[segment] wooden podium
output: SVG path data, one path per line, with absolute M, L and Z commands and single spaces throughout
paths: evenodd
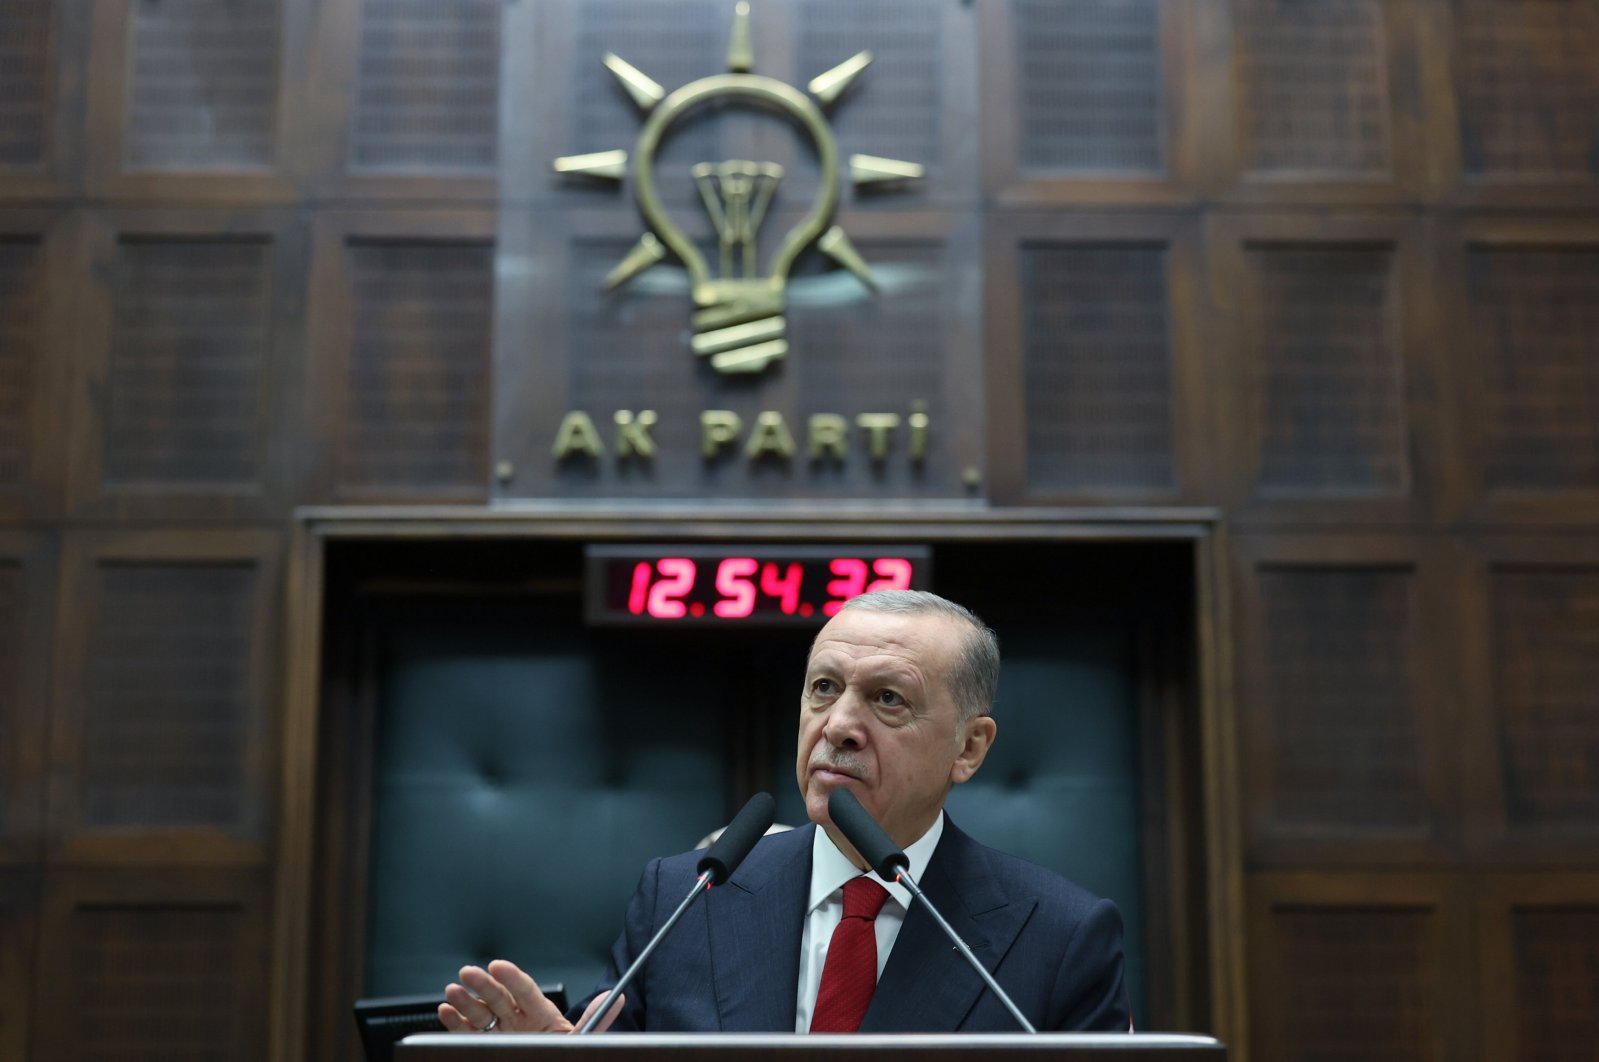
M 552 1060 L 556 1062 L 614 1062 L 642 1059 L 657 1062 L 905 1062 L 932 1057 L 944 1062 L 970 1062 L 1014 1055 L 1029 1062 L 1058 1058 L 1070 1062 L 1226 1062 L 1226 1047 L 1212 1038 L 1193 1035 L 1076 1033 L 1034 1034 L 900 1034 L 806 1035 L 784 1034 L 619 1034 L 585 1036 L 430 1034 L 408 1036 L 396 1046 L 396 1062 L 512 1062 L 516 1060 Z

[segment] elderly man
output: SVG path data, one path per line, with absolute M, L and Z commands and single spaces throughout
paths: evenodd
M 878 879 L 828 818 L 828 796 L 837 786 L 851 789 L 910 860 L 910 874 L 1039 1030 L 1126 1030 L 1130 1024 L 1117 908 L 1047 870 L 978 844 L 949 821 L 942 808 L 951 788 L 976 774 L 996 736 L 992 708 L 1000 665 L 996 637 L 969 610 L 928 592 L 883 591 L 849 600 L 813 642 L 800 703 L 796 776 L 813 826 L 763 838 L 729 881 L 691 908 L 600 1026 L 655 1031 L 1012 1031 L 1015 1021 L 902 886 Z M 571 1031 L 574 1027 L 514 964 L 499 959 L 484 969 L 469 965 L 447 989 L 439 1017 L 451 1031 Z M 694 883 L 697 856 L 692 853 L 650 862 L 629 905 L 624 931 L 614 947 L 605 987 L 616 980 Z M 588 1002 L 579 1025 L 602 1000 L 598 991 Z

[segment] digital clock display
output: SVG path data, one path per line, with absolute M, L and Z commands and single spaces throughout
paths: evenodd
M 846 600 L 872 590 L 929 588 L 931 553 L 926 545 L 866 548 L 803 546 L 626 546 L 590 545 L 585 550 L 587 621 L 598 624 L 818 624 L 836 613 Z

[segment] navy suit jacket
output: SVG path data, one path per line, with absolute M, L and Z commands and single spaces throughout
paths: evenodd
M 926 895 L 1039 1031 L 1128 1030 L 1129 1004 L 1123 981 L 1122 923 L 1116 907 L 1046 869 L 980 845 L 946 819 L 944 831 L 920 883 Z M 698 899 L 624 992 L 628 1001 L 613 1028 L 625 1030 L 770 1032 L 795 1030 L 799 954 L 809 891 L 814 825 L 763 838 L 728 882 Z M 860 1032 L 1018 1031 L 1015 1021 L 950 943 L 922 905 L 913 901 L 887 961 Z M 602 991 L 612 985 L 687 894 L 697 878 L 698 851 L 651 861 L 628 907 L 625 929 L 614 946 Z

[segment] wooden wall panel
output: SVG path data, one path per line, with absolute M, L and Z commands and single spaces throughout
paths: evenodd
M 1453 0 L 1455 84 L 1459 95 L 1460 139 L 1463 173 L 1469 180 L 1571 182 L 1592 185 L 1599 177 L 1599 68 L 1590 60 L 1599 50 L 1599 5 L 1589 0 L 1530 0 L 1518 4 L 1493 0 Z
M 1443 1061 L 1477 1057 L 1460 1022 L 1471 1002 L 1472 980 L 1459 972 L 1469 969 L 1470 947 L 1463 929 L 1466 913 L 1457 893 L 1444 879 L 1416 876 L 1394 878 L 1345 876 L 1279 875 L 1255 882 L 1249 905 L 1250 990 L 1252 999 L 1252 1056 L 1280 1062 L 1333 1058 Z
M 1258 476 L 1255 490 L 1268 495 L 1406 494 L 1411 480 L 1397 324 L 1399 313 L 1392 246 L 1312 247 L 1256 244 L 1245 249 L 1258 289 L 1261 317 L 1254 347 L 1257 358 L 1251 396 L 1259 411 Z
M 547 101 L 508 93 L 501 63 L 505 53 L 532 64 L 537 45 L 532 35 L 508 42 L 501 34 L 507 21 L 542 22 L 548 2 L 521 9 L 492 0 L 348 0 L 316 6 L 309 33 L 305 96 L 312 103 L 305 119 L 305 144 L 299 160 L 313 195 L 371 201 L 400 199 L 450 201 L 494 199 L 499 187 L 502 119 L 510 112 L 539 109 Z M 547 175 L 549 158 L 543 158 L 540 166 Z
M 1206 177 L 1205 147 L 1196 140 L 1201 112 L 1190 110 L 1189 77 L 1196 75 L 1194 39 L 1205 8 L 1182 0 L 1085 0 L 1067 5 L 1043 0 L 1012 0 L 987 6 L 982 13 L 983 188 L 990 197 L 1007 204 L 1188 201 Z
M 188 211 L 110 212 L 95 217 L 80 252 L 100 282 L 84 290 L 79 309 L 79 376 L 69 409 L 75 443 L 69 493 L 78 513 L 256 518 L 284 509 L 291 470 L 285 437 L 289 383 L 299 353 L 305 234 L 299 219 L 273 210 L 222 214 Z
M 1229 158 L 1226 197 L 1238 201 L 1374 203 L 1399 201 L 1430 193 L 1437 181 L 1428 158 L 1431 115 L 1441 105 L 1429 89 L 1436 60 L 1426 44 L 1428 3 L 1415 0 L 1334 0 L 1310 5 L 1287 0 L 1235 0 L 1230 6 L 1230 73 L 1235 115 L 1230 128 L 1214 130 Z
M 0 202 L 36 203 L 59 200 L 82 191 L 81 157 L 86 89 L 82 77 L 89 33 L 90 5 L 63 3 L 58 0 L 15 0 L 0 6 L 0 86 Z
M 345 397 L 347 418 L 339 456 L 339 486 L 349 493 L 480 487 L 486 477 L 486 413 L 489 392 L 487 366 L 492 310 L 492 247 L 479 243 L 436 244 L 357 240 L 347 244 L 352 290 L 353 339 Z
M 0 1055 L 9 1059 L 26 1059 L 32 1032 L 33 1009 L 37 996 L 35 974 L 38 940 L 39 877 L 35 872 L 0 868 L 0 939 L 6 943 L 0 950 Z
M 259 872 L 67 872 L 51 878 L 41 917 L 40 985 L 73 983 L 73 992 L 44 991 L 38 994 L 34 1058 L 206 1058 L 247 1061 L 266 1057 L 267 919 L 265 892 Z
M 316 239 L 312 336 L 312 398 L 320 428 L 321 490 L 340 498 L 469 501 L 484 498 L 488 485 L 490 386 L 494 303 L 492 222 L 485 215 L 394 215 L 373 226 L 354 216 L 324 216 Z
M 1255 863 L 1305 865 L 1351 859 L 1390 863 L 1433 863 L 1451 858 L 1455 844 L 1452 752 L 1447 737 L 1455 710 L 1440 682 L 1439 662 L 1455 644 L 1447 622 L 1447 574 L 1434 543 L 1406 539 L 1323 535 L 1238 539 L 1236 582 L 1241 664 L 1247 679 L 1239 697 L 1249 855 Z
M 1033 244 L 1020 248 L 1024 307 L 1023 346 L 1027 436 L 1027 483 L 1030 491 L 1043 494 L 1127 490 L 1161 493 L 1174 488 L 1173 408 L 1167 252 L 1162 245 L 1084 246 Z
M 269 531 L 126 534 L 75 533 L 67 538 L 63 560 L 63 605 L 57 630 L 52 748 L 51 830 L 54 859 L 77 862 L 264 862 L 270 833 L 268 768 L 275 748 L 268 712 L 277 685 L 269 664 L 277 650 L 279 539 Z
M 1440 375 L 1435 306 L 1429 292 L 1426 234 L 1412 222 L 1381 213 L 1330 214 L 1313 218 L 1277 211 L 1212 218 L 1207 229 L 1219 319 L 1215 331 L 1227 369 L 1218 419 L 1227 451 L 1227 495 L 1243 523 L 1395 524 L 1412 527 L 1442 506 L 1451 481 L 1443 470 L 1451 455 L 1435 395 Z
M 59 516 L 67 447 L 60 445 L 64 392 L 71 362 L 76 263 L 71 259 L 76 220 L 60 209 L 49 207 L 0 211 L 0 521 L 11 519 L 48 520 Z
M 1284 3 L 1279 0 L 1234 0 L 1240 111 L 1240 152 L 1247 173 L 1292 175 L 1323 174 L 1351 178 L 1379 179 L 1390 175 L 1393 165 L 1387 49 L 1382 3 L 1377 0 L 1328 0 L 1315 4 Z
M 1403 569 L 1292 570 L 1267 568 L 1258 572 L 1261 597 L 1264 677 L 1271 704 L 1263 707 L 1269 717 L 1274 829 L 1288 834 L 1319 828 L 1410 832 L 1425 824 L 1425 802 L 1417 713 L 1411 699 L 1414 626 L 1413 572 Z
M 103 481 L 107 489 L 170 484 L 206 485 L 222 490 L 251 486 L 261 478 L 263 432 L 261 392 L 268 347 L 271 245 L 264 239 L 142 239 L 120 238 L 112 264 L 115 288 L 107 395 Z
M 1450 353 L 1442 394 L 1451 407 L 1455 475 L 1459 478 L 1448 510 L 1475 525 L 1592 525 L 1599 517 L 1599 431 L 1594 425 L 1595 350 L 1593 304 L 1599 281 L 1599 228 L 1586 213 L 1561 219 L 1498 210 L 1449 219 L 1439 224 L 1435 293 L 1445 310 L 1440 319 L 1440 334 Z
M 1591 1053 L 1591 1045 L 1599 1041 L 1599 877 L 1591 874 L 1557 877 L 1530 874 L 1494 876 L 1485 880 L 1477 895 L 1481 967 L 1493 976 L 1484 980 L 1481 1002 L 1484 1023 L 1483 1057 L 1518 1062 L 1577 1062 Z
M 1506 811 L 1511 829 L 1536 831 L 1574 829 L 1585 832 L 1599 831 L 1599 567 L 1501 566 L 1491 570 L 1490 618 L 1494 644 L 1494 694 L 1503 745 Z
M 986 302 L 989 312 L 985 367 L 988 385 L 990 496 L 998 502 L 1177 500 L 1203 498 L 1209 490 L 1209 448 L 1201 437 L 1211 417 L 1208 354 L 1196 341 L 1203 286 L 1195 258 L 1197 233 L 1185 218 L 1127 217 L 1112 220 L 1022 214 L 992 219 L 987 239 Z
M 1528 864 L 1579 867 L 1599 863 L 1599 780 L 1594 776 L 1599 759 L 1599 546 L 1586 536 L 1523 535 L 1488 537 L 1465 550 L 1459 602 L 1470 627 L 1462 649 L 1461 683 L 1469 713 L 1464 745 L 1474 849 L 1482 861 L 1501 868 Z
M 159 3 L 133 3 L 130 10 L 131 33 L 124 126 L 123 167 L 129 171 L 249 170 L 270 168 L 275 155 L 281 15 L 280 4 L 271 0 L 233 7 L 219 6 L 206 0 L 163 0 Z
M 43 239 L 38 235 L 0 235 L 0 491 L 16 490 L 28 480 L 29 463 L 34 447 L 33 396 L 43 364 L 47 291 Z
M 1599 245 L 1538 248 L 1478 245 L 1468 252 L 1468 298 L 1476 310 L 1472 322 L 1482 393 L 1487 400 L 1484 446 L 1483 487 L 1486 492 L 1599 491 Z
M 49 728 L 48 665 L 50 646 L 50 621 L 55 605 L 55 558 L 52 540 L 35 533 L 0 530 L 0 734 L 5 735 L 0 747 L 0 866 L 36 863 L 43 853 Z
M 93 0 L 88 58 L 85 166 L 91 192 L 143 200 L 286 201 L 294 196 L 296 183 L 290 145 L 300 123 L 299 88 L 307 0 L 268 0 L 237 6 L 222 6 L 203 0 Z
M 351 120 L 349 165 L 352 171 L 372 173 L 434 173 L 492 175 L 497 163 L 501 0 L 366 0 L 361 5 L 360 43 Z
M 16 0 L 0 7 L 0 173 L 43 169 L 50 153 L 50 137 L 54 122 L 56 4 L 49 0 Z
M 1160 23 L 1162 5 L 1156 0 L 1098 0 L 1066 5 L 1040 0 L 1017 0 L 1012 4 L 1020 93 L 1019 167 L 1022 172 L 1153 175 L 1165 172 L 1164 98 L 1168 90 L 1163 81 Z

